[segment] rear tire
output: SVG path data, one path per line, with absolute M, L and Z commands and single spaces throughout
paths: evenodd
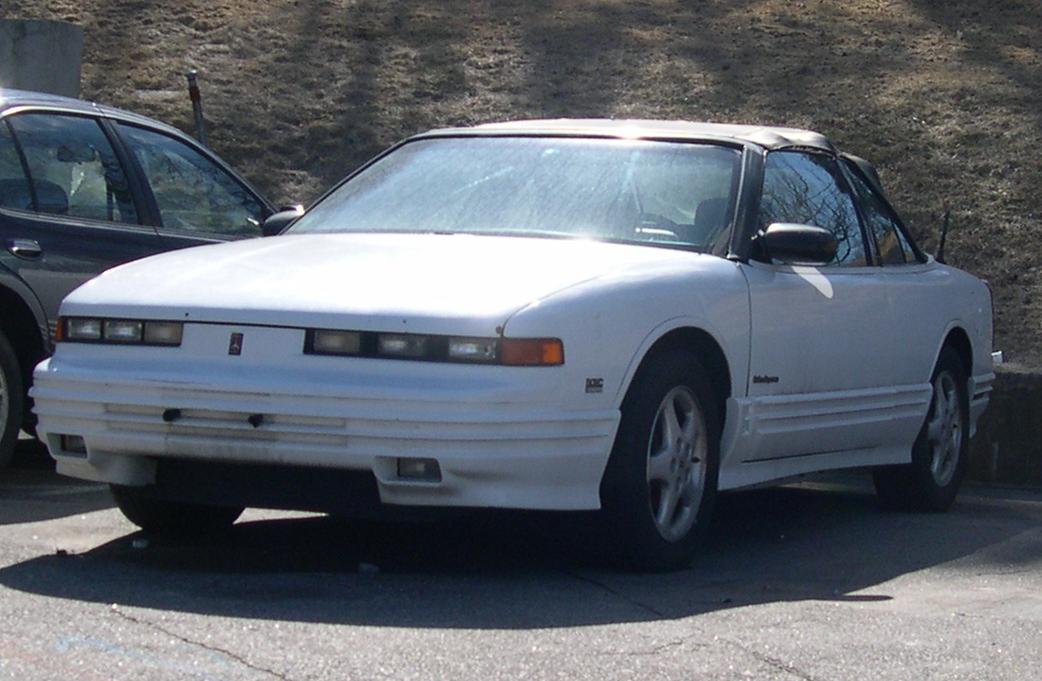
M 695 356 L 687 352 L 671 351 L 650 359 L 639 371 L 622 405 L 622 418 L 602 484 L 604 528 L 615 557 L 628 567 L 640 570 L 661 571 L 680 569 L 689 564 L 711 515 L 717 491 L 720 427 L 717 403 L 707 373 Z
M 244 507 L 233 507 L 213 506 L 173 501 L 151 497 L 143 488 L 111 485 L 111 491 L 119 509 L 128 520 L 142 529 L 156 534 L 179 535 L 211 533 L 229 528 L 242 513 Z
M 7 466 L 12 460 L 23 420 L 25 397 L 21 368 L 17 356 L 4 333 L 0 331 L 0 468 Z
M 938 512 L 948 510 L 954 501 L 966 470 L 968 455 L 969 425 L 969 410 L 966 372 L 958 355 L 952 348 L 946 347 L 941 354 L 931 380 L 933 393 L 925 421 L 913 446 L 911 464 L 884 467 L 874 471 L 873 478 L 877 493 L 884 506 L 894 509 Z

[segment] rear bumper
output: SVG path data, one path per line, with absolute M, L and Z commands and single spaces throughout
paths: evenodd
M 375 479 L 380 501 L 386 504 L 572 510 L 599 508 L 599 485 L 619 420 L 618 410 L 583 411 L 508 402 L 482 403 L 418 399 L 414 391 L 397 399 L 384 386 L 378 399 L 353 391 L 315 395 L 273 392 L 241 379 L 205 385 L 139 378 L 129 380 L 126 373 L 89 371 L 67 366 L 56 367 L 53 358 L 38 365 L 32 392 L 39 421 L 38 430 L 56 461 L 58 473 L 89 480 L 135 486 L 156 484 L 158 461 L 192 462 L 195 475 L 207 470 L 204 464 L 245 464 L 302 469 L 370 472 Z M 434 458 L 440 466 L 441 481 L 429 482 L 399 478 L 398 457 Z M 87 454 L 63 451 L 61 435 L 82 436 Z M 261 414 L 261 424 L 255 427 L 247 419 Z
M 987 374 L 975 376 L 969 381 L 970 436 L 973 437 L 976 433 L 978 423 L 980 418 L 986 410 L 989 403 L 995 379 L 995 373 L 990 372 Z

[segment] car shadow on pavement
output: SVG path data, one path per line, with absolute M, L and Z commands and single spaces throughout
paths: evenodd
M 55 473 L 54 462 L 47 453 L 45 446 L 37 440 L 24 437 L 17 442 L 13 463 L 8 467 L 0 469 L 0 526 L 49 520 L 108 508 L 114 505 L 106 485 L 96 484 L 59 476 Z
M 589 516 L 485 513 L 423 524 L 388 524 L 339 521 L 319 516 L 239 522 L 229 533 L 187 541 L 158 540 L 135 532 L 80 554 L 43 555 L 0 570 L 0 586 L 63 599 L 233 617 L 346 624 L 447 628 L 541 628 L 666 619 L 759 603 L 796 600 L 867 601 L 891 599 L 884 583 L 902 575 L 953 561 L 987 562 L 999 550 L 1004 565 L 1042 559 L 1038 542 L 1007 542 L 1015 536 L 1037 528 L 1042 510 L 1038 503 L 1007 504 L 980 497 L 965 498 L 948 514 L 909 515 L 883 512 L 866 490 L 801 486 L 723 495 L 715 524 L 691 569 L 668 574 L 631 574 L 598 564 L 588 530 Z

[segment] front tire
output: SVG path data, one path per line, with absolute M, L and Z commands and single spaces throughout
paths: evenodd
M 895 509 L 939 512 L 947 510 L 953 504 L 966 470 L 968 455 L 969 425 L 969 410 L 966 372 L 958 355 L 952 348 L 945 348 L 941 354 L 931 380 L 933 392 L 927 416 L 914 444 L 911 464 L 881 468 L 874 472 L 874 482 L 877 493 L 884 506 Z
M 0 468 L 7 466 L 12 460 L 23 418 L 25 397 L 21 368 L 17 357 L 5 334 L 0 331 Z
M 229 528 L 242 513 L 243 507 L 233 507 L 213 506 L 172 501 L 153 497 L 141 488 L 112 485 L 111 491 L 119 509 L 128 520 L 142 529 L 157 534 L 174 535 L 205 534 Z
M 621 422 L 602 485 L 605 527 L 618 556 L 624 564 L 640 570 L 663 571 L 683 568 L 688 564 L 709 521 L 717 490 L 720 424 L 717 403 L 707 373 L 695 356 L 686 352 L 673 351 L 650 359 L 639 371 L 623 403 Z

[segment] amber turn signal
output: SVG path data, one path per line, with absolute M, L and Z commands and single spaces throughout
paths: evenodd
M 563 345 L 560 339 L 511 339 L 505 338 L 500 340 L 500 363 L 504 365 L 517 366 L 556 366 L 564 363 Z

